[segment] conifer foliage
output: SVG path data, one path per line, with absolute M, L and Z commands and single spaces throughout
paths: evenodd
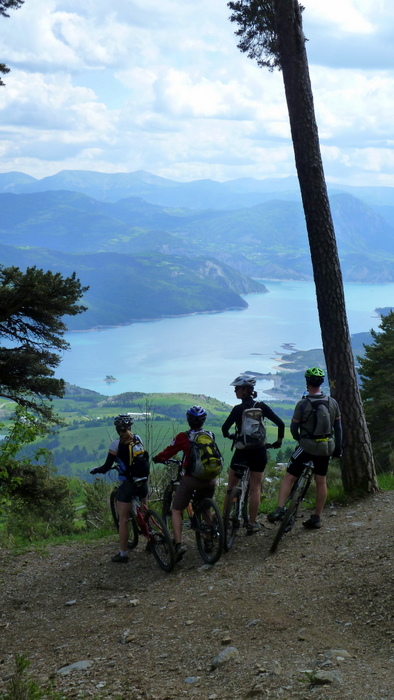
M 53 396 L 62 396 L 64 391 L 64 380 L 54 378 L 54 370 L 59 365 L 62 352 L 68 349 L 69 345 L 63 336 L 67 329 L 63 319 L 64 315 L 77 315 L 87 308 L 77 303 L 87 288 L 83 288 L 74 273 L 66 279 L 60 273 L 46 272 L 35 267 L 28 268 L 25 272 L 16 267 L 0 268 L 0 336 L 4 343 L 0 349 L 0 396 L 13 400 L 19 405 L 37 412 L 43 418 L 51 421 L 55 420 L 51 406 L 45 401 Z
M 362 384 L 361 393 L 364 403 L 364 408 L 372 440 L 375 457 L 380 466 L 384 470 L 392 469 L 394 465 L 394 400 L 393 387 L 394 365 L 394 311 L 392 310 L 387 315 L 383 316 L 379 327 L 381 331 L 370 331 L 374 341 L 371 345 L 365 345 L 365 356 L 358 357 L 359 365 L 359 372 Z
M 0 0 L 0 15 L 6 18 L 9 17 L 8 10 L 13 9 L 17 9 L 23 5 L 24 0 Z M 0 62 L 0 74 L 6 74 L 10 70 L 6 64 Z M 4 86 L 4 83 L 0 77 L 0 86 Z

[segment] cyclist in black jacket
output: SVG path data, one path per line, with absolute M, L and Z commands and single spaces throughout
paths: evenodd
M 256 521 L 259 507 L 262 478 L 267 461 L 267 450 L 265 445 L 251 449 L 236 449 L 230 465 L 227 493 L 231 491 L 238 481 L 235 471 L 235 465 L 243 464 L 249 468 L 250 474 L 249 524 L 247 534 L 253 534 L 262 528 Z M 229 433 L 230 429 L 235 423 L 236 429 L 236 435 L 241 435 L 242 416 L 245 409 L 254 407 L 261 409 L 263 417 L 273 422 L 278 428 L 277 441 L 271 445 L 275 449 L 281 448 L 285 427 L 283 421 L 274 413 L 270 407 L 263 402 L 254 400 L 258 393 L 254 389 L 256 382 L 255 377 L 247 374 L 238 376 L 232 383 L 236 396 L 242 403 L 235 405 L 222 427 L 223 437 L 236 438 Z

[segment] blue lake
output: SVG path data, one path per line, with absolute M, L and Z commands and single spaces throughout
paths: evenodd
M 246 370 L 263 373 L 274 371 L 281 356 L 286 353 L 282 345 L 292 343 L 295 349 L 304 350 L 322 347 L 316 305 L 315 288 L 313 282 L 275 281 L 263 281 L 270 293 L 245 296 L 249 305 L 248 309 L 164 319 L 151 322 L 138 323 L 123 327 L 97 331 L 65 334 L 72 350 L 65 353 L 57 374 L 70 383 L 108 395 L 129 391 L 154 392 L 186 392 L 208 395 L 233 404 L 233 388 L 228 385 L 240 373 Z M 345 290 L 349 327 L 352 334 L 378 328 L 380 319 L 374 311 L 376 307 L 394 306 L 394 283 L 377 285 L 345 284 Z M 115 384 L 103 381 L 105 375 L 113 375 L 118 380 Z M 260 381 L 257 388 L 264 389 L 271 387 L 269 382 Z

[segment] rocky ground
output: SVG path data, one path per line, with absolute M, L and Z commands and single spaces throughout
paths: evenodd
M 185 558 L 170 575 L 162 572 L 141 542 L 125 566 L 111 563 L 110 557 L 116 550 L 116 538 L 85 546 L 78 545 L 51 547 L 44 556 L 32 552 L 18 556 L 0 550 L 1 618 L 0 694 L 13 671 L 15 654 L 24 652 L 31 660 L 30 673 L 41 683 L 51 678 L 67 698 L 96 698 L 164 700 L 186 697 L 208 700 L 241 700 L 251 698 L 337 700 L 394 700 L 394 614 L 393 517 L 394 493 L 385 492 L 348 507 L 327 507 L 322 530 L 306 531 L 300 524 L 284 538 L 275 556 L 268 553 L 275 527 L 268 524 L 261 533 L 248 538 L 241 532 L 233 550 L 212 567 L 203 566 L 192 539 Z

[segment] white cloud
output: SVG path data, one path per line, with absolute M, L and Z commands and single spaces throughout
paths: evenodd
M 306 0 L 305 5 L 305 16 L 309 16 L 312 22 L 317 23 L 328 23 L 334 27 L 337 31 L 359 34 L 371 34 L 374 30 L 374 24 L 368 19 L 371 3 L 354 0 L 331 0 L 328 2 L 322 2 L 322 0 Z
M 235 27 L 227 20 L 230 12 L 223 0 L 200 0 L 199 4 L 181 0 L 118 0 L 111 5 L 101 0 L 27 0 L 21 9 L 0 21 L 3 31 L 0 35 L 0 56 L 12 69 L 1 92 L 0 115 L 0 170 L 23 170 L 39 178 L 62 169 L 96 169 L 110 172 L 143 169 L 176 179 L 207 177 L 221 180 L 242 176 L 282 176 L 294 173 L 294 159 L 281 74 L 260 69 L 236 48 Z M 330 0 L 305 0 L 304 22 L 317 118 L 328 178 L 394 180 L 392 118 L 394 107 L 394 6 L 386 0 Z

